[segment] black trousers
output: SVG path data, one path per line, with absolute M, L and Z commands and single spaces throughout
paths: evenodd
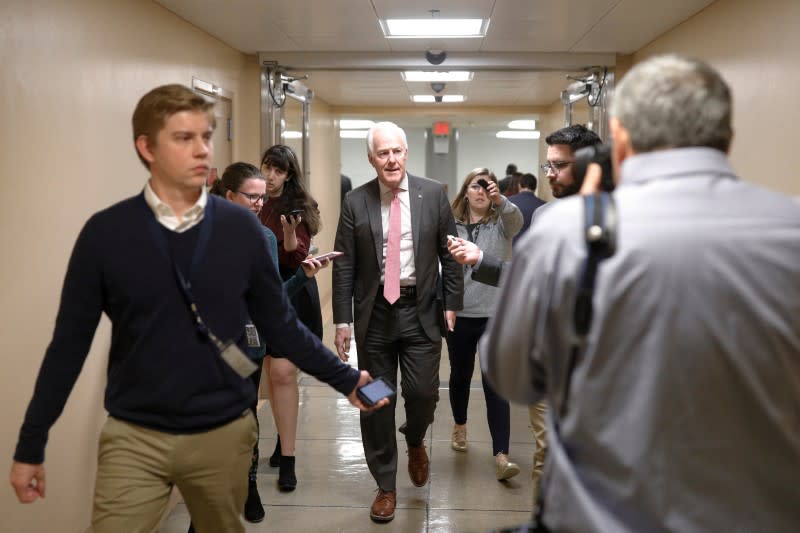
M 476 356 L 477 345 L 486 328 L 488 318 L 458 317 L 453 332 L 448 332 L 447 343 L 451 370 L 449 382 L 449 394 L 452 412 L 456 424 L 466 424 L 471 382 Z M 487 408 L 487 420 L 492 438 L 493 456 L 500 452 L 508 453 L 510 436 L 510 403 L 495 392 L 481 371 L 482 382 Z
M 397 386 L 397 374 L 400 369 L 402 394 L 406 415 L 406 443 L 413 447 L 421 446 L 428 428 L 432 422 L 438 398 L 441 339 L 432 342 L 426 334 L 418 318 L 414 297 L 402 297 L 392 306 L 380 294 L 375 302 L 364 345 L 357 347 L 359 368 L 368 371 L 374 378 L 381 377 Z M 396 399 L 390 405 L 371 413 L 362 413 L 360 418 L 362 438 L 367 464 L 379 487 L 388 492 L 396 489 L 397 453 L 395 415 Z

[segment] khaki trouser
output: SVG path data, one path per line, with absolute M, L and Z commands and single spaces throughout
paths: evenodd
M 185 500 L 197 533 L 244 532 L 240 517 L 247 494 L 247 474 L 255 441 L 258 435 L 256 421 L 248 409 L 242 416 L 225 425 L 206 432 L 191 434 L 171 434 L 146 428 L 109 417 L 100 435 L 91 533 L 150 533 L 154 531 L 166 509 L 173 486 L 177 486 Z
M 532 482 L 532 498 L 534 510 L 536 506 L 547 448 L 545 419 L 547 411 L 547 405 L 544 400 L 529 406 L 529 414 L 532 432 L 534 437 L 535 447 L 533 457 Z

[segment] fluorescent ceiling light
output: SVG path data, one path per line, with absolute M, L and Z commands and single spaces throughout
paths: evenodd
M 476 38 L 485 37 L 490 19 L 448 19 L 433 18 L 429 19 L 380 19 L 380 26 L 386 38 Z
M 339 123 L 339 127 L 344 130 L 351 129 L 368 129 L 372 127 L 375 123 L 371 120 L 355 119 L 341 119 Z
M 519 130 L 503 130 L 496 133 L 496 138 L 507 139 L 539 139 L 540 135 L 540 131 L 533 131 L 527 130 L 523 131 Z
M 433 95 L 413 95 L 412 100 L 416 103 L 432 103 L 436 102 L 436 97 Z M 442 95 L 442 103 L 459 103 L 465 100 L 465 95 L 454 95 Z
M 513 120 L 508 123 L 507 127 L 511 129 L 524 130 L 536 130 L 536 120 L 531 120 L 525 119 L 527 120 Z
M 302 132 L 298 131 L 291 130 L 287 130 L 282 133 L 281 136 L 282 137 L 286 139 L 298 139 L 302 138 Z
M 446 82 L 469 81 L 473 79 L 473 72 L 467 71 L 445 71 L 441 72 L 433 71 L 404 71 L 402 74 L 403 80 L 407 82 Z
M 366 139 L 368 132 L 368 130 L 340 130 L 339 135 L 340 133 L 340 138 L 347 139 Z

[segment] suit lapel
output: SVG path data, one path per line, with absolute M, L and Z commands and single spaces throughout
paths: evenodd
M 377 179 L 375 179 L 372 186 L 367 189 L 369 193 L 366 198 L 365 205 L 369 220 L 369 224 L 372 231 L 374 246 L 379 272 L 383 261 L 383 233 L 381 211 L 381 205 L 380 190 Z
M 422 188 L 415 178 L 409 174 L 408 176 L 409 192 L 409 197 L 411 216 L 412 235 L 414 248 L 414 254 L 415 258 L 419 257 L 420 229 L 421 224 L 422 204 L 423 199 L 422 194 Z

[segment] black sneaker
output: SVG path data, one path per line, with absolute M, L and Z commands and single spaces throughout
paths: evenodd
M 264 520 L 265 515 L 265 511 L 262 504 L 255 480 L 250 480 L 248 484 L 248 494 L 244 509 L 244 516 L 246 521 L 253 523 L 258 523 Z
M 281 450 L 281 446 L 280 437 L 278 434 L 275 449 L 269 459 L 269 466 L 275 468 L 280 467 Z
M 285 456 L 281 455 L 280 460 L 280 466 L 278 482 L 278 486 L 281 491 L 291 491 L 295 490 L 297 483 L 295 472 L 295 456 Z

